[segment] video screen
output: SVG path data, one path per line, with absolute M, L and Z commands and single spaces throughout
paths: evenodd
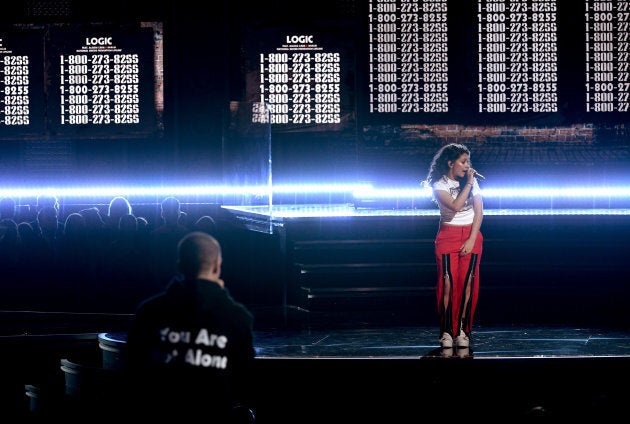
M 163 130 L 163 100 L 162 25 L 156 21 L 134 24 L 23 24 L 5 25 L 0 30 L 0 60 L 2 64 L 0 87 L 2 106 L 0 110 L 0 139 L 9 140 L 45 139 L 49 140 L 102 139 L 140 139 L 159 136 Z

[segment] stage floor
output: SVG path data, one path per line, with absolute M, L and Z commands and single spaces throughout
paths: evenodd
M 303 358 L 371 358 L 412 359 L 436 357 L 456 357 L 480 359 L 523 358 L 630 358 L 630 328 L 582 325 L 574 326 L 511 324 L 475 325 L 470 349 L 455 349 L 443 351 L 439 344 L 438 326 L 429 326 L 424 323 L 416 325 L 415 318 L 400 314 L 358 314 L 346 313 L 314 314 L 300 320 L 293 317 L 287 324 L 285 317 L 266 311 L 254 310 L 254 341 L 257 357 L 262 359 Z M 2 311 L 0 315 L 4 324 L 0 340 L 9 345 L 13 343 L 21 344 L 27 340 L 49 342 L 54 339 L 71 338 L 79 340 L 96 340 L 99 333 L 106 333 L 124 344 L 126 330 L 132 315 L 14 312 Z
M 406 358 L 445 357 L 485 359 L 522 358 L 630 357 L 630 331 L 617 330 L 601 328 L 574 328 L 534 326 L 506 326 L 478 327 L 474 329 L 472 342 L 469 349 L 442 349 L 439 344 L 437 327 L 407 326 L 393 326 L 388 327 L 334 328 L 273 329 L 255 331 L 255 345 L 258 358 Z
M 436 207 L 419 208 L 408 205 L 404 207 L 396 207 L 396 202 L 391 202 L 391 207 L 386 209 L 374 207 L 360 207 L 351 203 L 337 204 L 318 204 L 276 205 L 272 207 L 267 205 L 237 206 L 222 206 L 222 209 L 237 217 L 264 218 L 273 222 L 281 222 L 285 220 L 305 218 L 370 217 L 439 217 L 439 212 Z M 600 208 L 592 207 L 587 208 L 565 207 L 497 208 L 491 208 L 485 207 L 484 216 L 589 216 L 612 215 L 630 215 L 630 208 L 624 207 L 615 208 L 611 207 Z M 490 204 L 489 200 L 484 200 L 485 203 Z

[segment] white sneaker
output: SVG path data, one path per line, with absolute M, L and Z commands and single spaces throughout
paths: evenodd
M 440 339 L 441 347 L 444 348 L 452 348 L 453 346 L 453 341 L 452 337 L 449 333 L 445 332 L 442 335 Z
M 456 343 L 457 347 L 461 347 L 465 348 L 469 347 L 470 342 L 469 338 L 465 333 L 464 331 L 461 331 L 459 335 L 456 338 Z

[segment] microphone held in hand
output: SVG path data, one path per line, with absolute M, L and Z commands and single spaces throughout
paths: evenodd
M 485 177 L 481 174 L 476 171 L 474 171 L 474 173 L 477 178 L 481 178 L 481 179 L 485 180 Z

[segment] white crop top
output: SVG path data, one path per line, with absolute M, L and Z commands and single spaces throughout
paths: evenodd
M 435 195 L 440 211 L 440 221 L 452 225 L 468 225 L 472 224 L 474 216 L 472 197 L 469 197 L 460 211 L 456 212 L 446 207 L 439 201 L 439 197 Z M 446 191 L 451 195 L 454 200 L 457 196 L 459 191 L 459 182 L 450 179 L 444 176 L 433 184 L 433 191 Z M 473 180 L 472 195 L 474 196 L 481 193 L 477 180 Z

